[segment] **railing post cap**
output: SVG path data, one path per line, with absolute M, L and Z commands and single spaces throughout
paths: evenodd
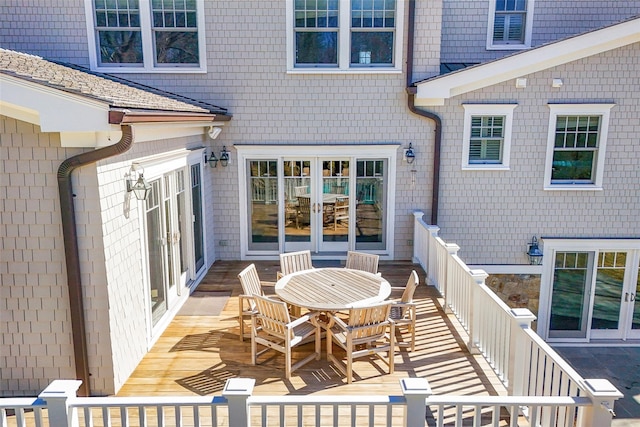
M 402 391 L 404 395 L 413 395 L 418 394 L 431 395 L 432 391 L 430 386 L 428 380 L 424 378 L 405 378 L 400 380 Z
M 624 396 L 609 380 L 605 379 L 585 379 L 584 381 L 586 388 L 592 396 L 601 398 L 602 397 L 612 397 L 619 398 Z
M 80 380 L 54 380 L 40 393 L 38 397 L 46 401 L 47 398 L 56 398 L 76 396 L 77 390 L 81 387 L 82 381 Z
M 513 316 L 519 320 L 532 320 L 532 321 L 536 319 L 536 316 L 527 308 L 513 308 L 510 310 L 512 315 Z
M 424 216 L 424 212 L 420 210 L 416 210 L 412 212 L 415 218 L 422 218 Z
M 454 243 L 445 243 L 445 248 L 450 252 L 456 252 L 460 250 L 460 246 Z
M 227 380 L 223 391 L 223 395 L 251 395 L 255 384 L 255 379 L 243 378 L 232 378 Z
M 469 270 L 469 274 L 474 277 L 481 277 L 485 278 L 488 277 L 488 273 L 486 273 L 486 271 L 482 269 L 471 269 L 473 270 Z

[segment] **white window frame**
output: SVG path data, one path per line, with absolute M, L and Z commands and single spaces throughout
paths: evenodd
M 493 39 L 495 17 L 496 13 L 496 0 L 489 0 L 489 8 L 487 32 L 487 39 L 486 46 L 487 50 L 516 50 L 525 49 L 531 47 L 534 4 L 535 0 L 527 0 L 526 11 L 524 40 L 523 44 L 495 43 Z
M 580 239 L 544 238 L 544 252 L 539 299 L 539 303 L 537 333 L 547 342 L 588 342 L 592 339 L 590 329 L 587 330 L 587 336 L 584 338 L 569 338 L 563 337 L 553 338 L 549 338 L 551 301 L 553 288 L 554 273 L 556 252 L 592 252 L 597 256 L 598 252 L 613 251 L 635 252 L 640 251 L 640 239 L 635 238 L 627 239 Z M 595 274 L 596 269 L 592 268 Z M 631 268 L 635 267 L 632 263 Z
M 616 104 L 548 104 L 550 111 L 548 129 L 547 148 L 545 165 L 544 184 L 544 190 L 602 190 L 602 186 L 609 124 L 610 118 L 610 111 Z M 600 132 L 598 140 L 598 148 L 596 153 L 595 168 L 592 178 L 592 183 L 551 183 L 556 127 L 557 117 L 566 115 L 596 115 L 601 116 Z
M 462 170 L 510 170 L 510 154 L 512 138 L 512 133 L 513 113 L 518 104 L 463 104 L 464 112 L 464 116 L 462 166 Z M 471 122 L 474 116 L 504 116 L 504 131 L 502 149 L 502 163 L 469 163 L 471 131 Z
M 203 73 L 207 72 L 205 25 L 204 0 L 196 0 L 197 14 L 197 22 L 199 65 L 180 64 L 179 66 L 166 65 L 155 66 L 155 49 L 153 40 L 152 17 L 150 0 L 139 0 L 141 34 L 143 55 L 143 66 L 120 66 L 112 64 L 106 65 L 100 65 L 98 59 L 98 41 L 96 36 L 94 4 L 94 0 L 84 0 L 88 41 L 90 70 L 108 73 L 173 73 L 177 74 L 192 73 Z
M 394 52 L 393 57 L 393 66 L 375 66 L 371 67 L 351 66 L 350 61 L 351 25 L 351 0 L 339 0 L 338 35 L 338 66 L 329 68 L 310 65 L 309 67 L 295 66 L 295 39 L 294 0 L 286 0 L 286 40 L 287 46 L 286 69 L 288 74 L 336 74 L 349 73 L 372 74 L 397 74 L 402 73 L 404 30 L 405 13 L 404 15 L 405 0 L 396 0 Z

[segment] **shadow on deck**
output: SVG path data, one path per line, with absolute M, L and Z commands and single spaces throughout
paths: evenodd
M 476 395 L 491 395 L 504 394 L 504 389 L 482 357 L 469 354 L 464 343 L 466 338 L 454 317 L 444 313 L 438 293 L 434 288 L 424 285 L 425 273 L 420 267 L 409 262 L 381 262 L 380 269 L 383 276 L 395 287 L 403 287 L 412 269 L 416 269 L 420 277 L 420 285 L 416 291 L 414 301 L 418 304 L 417 315 L 416 350 L 412 353 L 404 350 L 395 353 L 395 374 L 386 374 L 386 365 L 374 358 L 354 361 L 354 383 L 348 386 L 344 376 L 327 361 L 323 341 L 323 357 L 306 365 L 294 372 L 290 380 L 284 379 L 284 358 L 280 353 L 272 352 L 265 355 L 258 366 L 251 366 L 250 339 L 240 342 L 237 318 L 238 297 L 242 290 L 236 275 L 251 261 L 218 261 L 211 268 L 198 288 L 197 292 L 210 292 L 214 298 L 225 298 L 224 305 L 219 313 L 214 313 L 216 304 L 212 298 L 212 313 L 194 313 L 176 316 L 166 330 L 120 389 L 118 396 L 163 395 L 220 395 L 227 378 L 246 377 L 256 379 L 254 395 L 332 394 L 337 395 L 400 395 L 399 380 L 409 377 L 420 377 L 428 380 L 435 394 Z M 263 281 L 274 280 L 279 266 L 277 261 L 254 262 Z M 293 354 L 295 360 L 314 348 L 310 343 Z M 314 262 L 315 266 L 338 265 L 338 262 Z M 392 298 L 400 296 L 401 291 L 392 293 Z

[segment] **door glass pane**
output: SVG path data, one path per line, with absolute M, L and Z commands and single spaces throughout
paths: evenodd
M 386 189 L 385 160 L 358 160 L 356 171 L 356 231 L 356 249 L 385 249 L 385 233 L 386 224 L 385 220 L 386 198 Z
M 593 253 L 577 252 L 558 252 L 556 255 L 554 273 L 549 332 L 550 337 L 586 338 L 588 315 L 586 308 L 589 295 L 588 288 L 590 281 L 590 266 Z
M 312 168 L 310 160 L 286 160 L 283 164 L 284 187 L 285 213 L 284 223 L 285 227 L 285 242 L 309 242 L 311 237 L 311 176 Z
M 184 180 L 185 172 L 182 170 L 175 172 L 176 197 L 178 228 L 178 232 L 177 239 L 179 239 L 179 260 L 181 268 L 180 272 L 184 274 L 187 270 L 187 262 L 186 257 L 188 253 L 187 242 L 187 227 L 188 221 L 186 207 L 185 178 Z
M 637 296 L 640 291 L 640 269 L 639 267 L 636 280 L 636 284 L 635 289 L 633 295 L 634 304 L 634 308 L 632 322 L 632 329 L 640 329 L 640 298 Z
M 173 233 L 173 216 L 172 218 L 173 213 L 171 205 L 171 182 L 170 175 L 167 175 L 164 180 L 164 206 L 165 222 L 164 220 L 165 233 L 164 256 L 167 262 L 168 284 L 170 288 L 174 287 L 176 284 L 175 262 L 172 251 Z
M 595 286 L 595 291 L 593 308 L 592 329 L 618 329 L 625 269 L 626 259 L 626 252 L 601 252 L 598 257 L 598 261 Z
M 164 285 L 166 272 L 164 267 L 163 258 L 163 241 L 164 233 L 160 209 L 160 180 L 151 182 L 151 191 L 146 201 L 147 240 L 148 252 L 150 292 L 151 307 L 152 313 L 152 322 L 154 326 L 166 311 L 166 297 Z
M 249 160 L 248 165 L 249 175 L 248 179 L 249 215 L 249 249 L 254 250 L 278 250 L 278 217 L 277 192 L 278 188 L 277 165 L 277 160 Z
M 322 161 L 322 207 L 323 229 L 323 242 L 347 242 L 349 231 L 349 161 L 345 160 Z
M 200 164 L 195 164 L 191 166 L 191 190 L 192 200 L 193 222 L 194 244 L 194 249 L 195 267 L 197 272 L 204 264 L 204 253 L 203 230 L 202 194 L 201 191 L 200 168 Z

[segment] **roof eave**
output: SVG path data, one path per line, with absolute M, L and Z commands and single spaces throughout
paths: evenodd
M 188 112 L 166 111 L 136 110 L 120 109 L 113 109 L 109 111 L 109 124 L 121 125 L 125 124 L 144 123 L 165 123 L 174 122 L 178 123 L 193 122 L 212 122 L 229 121 L 232 116 L 224 114 Z
M 443 105 L 445 99 L 503 82 L 519 77 L 628 45 L 640 41 L 640 18 L 635 18 L 621 23 L 545 45 L 492 61 L 455 72 L 416 83 L 417 90 L 416 97 L 416 105 L 420 106 Z

